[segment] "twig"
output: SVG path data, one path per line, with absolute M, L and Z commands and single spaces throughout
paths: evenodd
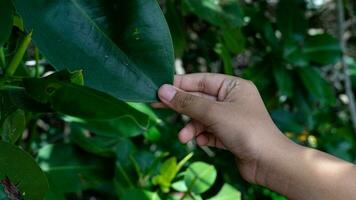
M 344 5 L 342 0 L 337 0 L 338 21 L 340 46 L 341 46 L 342 51 L 342 57 L 340 62 L 343 72 L 346 96 L 347 94 L 349 101 L 349 110 L 351 115 L 351 119 L 354 131 L 355 135 L 356 133 L 356 109 L 355 100 L 352 88 L 351 80 L 349 74 L 349 69 L 347 64 L 346 63 L 346 58 L 347 46 L 346 41 L 344 37 L 345 29 L 345 20 Z

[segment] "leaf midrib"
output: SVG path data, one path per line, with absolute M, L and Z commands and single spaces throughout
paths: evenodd
M 138 73 L 144 76 L 147 81 L 147 83 L 149 83 L 155 87 L 153 88 L 158 88 L 159 86 L 155 83 L 144 73 L 140 70 L 137 69 L 139 69 L 136 65 L 126 53 L 117 46 L 107 35 L 100 28 L 91 18 L 80 5 L 76 0 L 70 0 L 73 4 L 87 20 L 87 21 L 93 25 L 96 30 L 100 32 L 103 37 L 112 44 L 114 44 L 111 46 L 113 46 L 121 51 L 123 55 L 127 57 L 131 64 L 132 68 L 130 67 L 126 67 L 127 69 L 133 73 L 133 74 Z

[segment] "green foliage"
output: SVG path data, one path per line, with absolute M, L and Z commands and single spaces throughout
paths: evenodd
M 140 0 L 130 1 L 74 1 L 54 1 L 50 3 L 39 0 L 34 1 L 20 0 L 14 0 L 15 7 L 22 17 L 28 30 L 33 30 L 33 37 L 36 44 L 47 58 L 56 68 L 61 69 L 69 68 L 71 70 L 83 69 L 86 84 L 91 87 L 114 96 L 123 100 L 140 101 L 152 101 L 156 100 L 155 90 L 161 85 L 168 82 L 172 82 L 173 51 L 169 31 L 162 14 L 155 0 L 144 1 Z
M 3 180 L 7 178 L 20 190 L 22 195 L 25 200 L 42 200 L 44 196 L 48 189 L 48 184 L 47 179 L 36 163 L 29 154 L 25 152 L 17 147 L 7 143 L 0 141 L 0 157 L 2 162 L 0 162 L 0 179 Z
M 0 25 L 1 29 L 0 34 L 0 46 L 1 46 L 7 41 L 10 36 L 12 28 L 13 18 L 13 7 L 11 3 L 11 0 L 1 0 L 0 3 Z
M 345 100 L 338 76 L 338 63 L 342 55 L 339 43 L 330 30 L 318 21 L 329 20 L 319 14 L 326 10 L 311 5 L 311 1 L 297 0 L 281 0 L 276 3 L 269 1 L 201 0 L 134 0 L 130 1 L 96 0 L 84 1 L 56 0 L 50 1 L 0 0 L 0 161 L 0 182 L 9 179 L 24 199 L 45 199 L 49 200 L 80 199 L 167 199 L 171 200 L 210 199 L 269 199 L 278 200 L 286 198 L 266 189 L 248 184 L 238 177 L 234 161 L 229 153 L 220 151 L 207 153 L 214 149 L 202 150 L 193 144 L 181 145 L 176 138 L 176 134 L 186 121 L 171 111 L 153 110 L 143 102 L 157 101 L 157 90 L 163 83 L 172 83 L 174 67 L 174 55 L 187 72 L 216 72 L 239 76 L 253 81 L 258 87 L 267 107 L 278 127 L 289 137 L 299 144 L 319 149 L 350 161 L 355 160 L 355 142 Z M 354 89 L 356 85 L 356 63 L 351 54 L 347 58 Z M 0 183 L 0 199 L 8 199 L 5 185 Z M 356 39 L 351 35 L 349 43 L 354 49 Z

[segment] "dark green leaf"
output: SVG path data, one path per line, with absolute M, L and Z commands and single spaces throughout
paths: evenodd
M 280 0 L 278 4 L 277 11 L 277 23 L 278 27 L 282 34 L 285 40 L 286 39 L 290 39 L 297 40 L 297 41 L 303 39 L 306 33 L 308 25 L 308 23 L 305 16 L 305 1 L 303 0 Z
M 78 150 L 70 145 L 48 145 L 39 150 L 37 159 L 40 166 L 47 175 L 51 189 L 57 193 L 79 192 L 83 190 L 99 186 L 110 179 L 112 176 L 110 166 L 111 163 L 106 160 L 96 158 L 89 154 Z
M 283 67 L 279 66 L 274 66 L 273 70 L 277 85 L 281 96 L 291 97 L 293 93 L 293 80 L 291 75 L 291 71 L 289 71 Z
M 301 133 L 304 129 L 304 127 L 298 123 L 297 119 L 296 118 L 292 113 L 282 110 L 277 110 L 271 113 L 272 118 L 277 125 L 282 131 L 286 132 Z
M 40 112 L 49 112 L 52 110 L 50 109 L 49 109 L 48 105 L 40 103 L 34 100 L 28 96 L 23 88 L 19 87 L 6 87 L 0 89 L 0 124 L 2 124 L 5 119 L 12 113 L 18 109 L 22 109 L 27 111 Z
M 104 93 L 76 84 L 81 82 L 81 77 L 80 72 L 71 73 L 65 70 L 40 79 L 34 78 L 24 79 L 24 84 L 28 93 L 34 98 L 44 103 L 50 103 L 53 109 L 57 112 L 89 120 L 98 120 L 87 124 L 93 127 L 103 127 L 112 124 L 107 129 L 112 131 L 113 127 L 122 127 L 113 123 L 121 122 L 122 126 L 126 125 L 128 127 L 139 127 L 137 126 L 147 127 L 149 122 L 147 116 L 133 108 L 126 103 Z M 85 123 L 88 123 L 84 120 Z
M 28 30 L 33 30 L 33 39 L 42 52 L 55 67 L 59 69 L 68 68 L 72 70 L 83 69 L 86 84 L 90 87 L 123 100 L 142 101 L 148 102 L 156 100 L 156 91 L 162 84 L 172 82 L 173 74 L 173 64 L 174 58 L 171 38 L 168 27 L 156 0 L 108 1 L 99 0 L 87 1 L 55 0 L 50 2 L 39 0 L 30 1 L 24 0 L 14 0 L 15 7 L 21 15 Z
M 200 194 L 205 192 L 206 191 L 214 184 L 217 174 L 215 167 L 202 162 L 196 162 L 192 164 L 191 164 L 187 170 L 186 169 L 184 180 L 189 190 L 196 194 Z
M 232 75 L 234 74 L 232 60 L 231 55 L 230 55 L 228 50 L 223 44 L 219 43 L 215 46 L 215 51 L 221 58 L 223 62 L 224 68 L 224 73 L 228 75 Z
M 176 57 L 182 57 L 186 47 L 186 34 L 184 28 L 183 19 L 184 21 L 183 17 L 177 8 L 177 6 L 174 1 L 175 0 L 167 0 L 166 3 L 166 8 L 167 10 L 165 15 L 171 31 L 173 42 Z
M 0 181 L 8 177 L 12 184 L 16 184 L 18 188 L 22 194 L 25 200 L 43 200 L 44 196 L 48 189 L 48 183 L 46 177 L 31 156 L 19 148 L 10 144 L 0 141 L 0 160 L 1 158 L 0 167 Z
M 234 29 L 230 29 L 222 30 L 222 40 L 227 49 L 233 54 L 241 53 L 244 50 L 246 41 L 245 42 L 245 38 L 242 32 L 241 33 L 241 29 L 236 29 L 236 28 Z
M 122 147 L 128 142 L 126 139 L 117 136 L 115 137 L 107 137 L 96 134 L 93 134 L 88 131 L 85 130 L 76 126 L 72 126 L 72 128 L 70 136 L 71 140 L 83 149 L 88 152 L 102 156 L 110 157 L 114 157 L 118 153 L 123 153 L 121 152 L 120 152 Z
M 328 104 L 333 104 L 337 101 L 336 100 L 335 94 L 331 85 L 321 76 L 321 72 L 315 68 L 299 68 L 298 71 L 300 77 L 306 89 L 307 89 L 311 96 L 315 98 L 315 101 L 319 102 L 323 105 Z
M 7 41 L 10 36 L 12 28 L 13 22 L 13 6 L 11 2 L 11 0 L 1 0 L 0 3 L 0 47 Z
M 322 35 L 317 35 L 309 37 L 307 39 L 305 43 L 305 47 L 303 51 L 308 57 L 309 60 L 322 65 L 333 64 L 340 60 L 342 53 L 342 51 L 338 40 L 332 36 L 328 34 L 320 34 Z
M 217 26 L 225 28 L 231 28 L 240 27 L 243 22 L 242 18 L 243 16 L 242 11 L 239 6 L 237 1 L 233 0 L 186 0 L 184 1 L 190 10 L 192 12 L 201 18 Z
M 26 127 L 26 122 L 25 115 L 24 111 L 20 110 L 18 110 L 14 112 L 7 117 L 2 125 L 1 127 L 0 125 L 0 133 L 3 141 L 14 144 L 22 135 Z

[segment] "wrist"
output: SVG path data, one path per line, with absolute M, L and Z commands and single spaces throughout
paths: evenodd
M 279 192 L 282 194 L 286 194 L 289 188 L 289 184 L 285 184 L 285 179 L 288 179 L 288 177 L 281 176 L 283 175 L 285 170 L 292 170 L 290 169 L 286 169 L 285 166 L 289 166 L 288 163 L 293 159 L 297 159 L 302 152 L 303 151 L 303 147 L 295 143 L 285 136 L 281 134 L 281 137 L 275 143 L 271 145 L 265 150 L 263 155 L 258 159 L 255 175 L 255 183 L 262 186 L 273 189 L 274 188 L 279 188 Z

